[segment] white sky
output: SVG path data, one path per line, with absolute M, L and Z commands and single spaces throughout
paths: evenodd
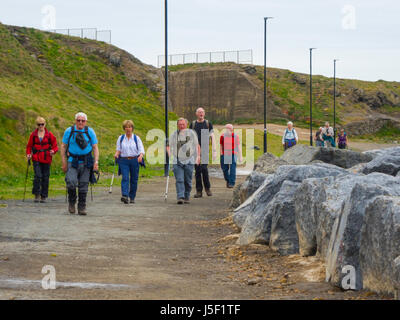
M 313 74 L 333 75 L 333 59 L 340 59 L 337 63 L 337 76 L 341 78 L 349 78 L 375 81 L 380 79 L 400 81 L 400 64 L 398 60 L 400 56 L 400 2 L 391 0 L 169 0 L 169 54 L 211 51 L 253 49 L 254 64 L 263 65 L 264 16 L 271 16 L 275 18 L 268 21 L 267 66 L 289 69 L 293 71 L 309 73 L 309 47 L 319 48 L 313 52 Z M 0 22 L 6 24 L 32 27 L 42 29 L 45 16 L 42 12 L 43 6 L 50 5 L 55 7 L 55 28 L 93 27 L 112 30 L 112 43 L 128 51 L 144 62 L 157 66 L 157 56 L 164 53 L 164 0 L 159 0 L 0 0 Z

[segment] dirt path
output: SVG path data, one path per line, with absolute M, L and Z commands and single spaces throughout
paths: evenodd
M 68 215 L 63 197 L 50 200 L 47 204 L 34 204 L 31 199 L 25 202 L 11 201 L 0 207 L 0 299 L 315 299 L 362 299 L 379 297 L 366 292 L 342 292 L 323 282 L 324 274 L 322 264 L 315 258 L 302 258 L 297 255 L 281 257 L 266 246 L 258 245 L 239 247 L 235 244 L 237 231 L 232 224 L 227 207 L 232 194 L 231 189 L 226 189 L 223 180 L 212 178 L 214 196 L 192 200 L 191 204 L 178 206 L 175 200 L 174 181 L 172 177 L 168 203 L 163 202 L 164 182 L 163 177 L 140 183 L 136 204 L 125 205 L 120 202 L 119 187 L 114 188 L 113 195 L 108 195 L 106 190 L 99 190 L 94 202 L 88 205 L 88 216 Z M 42 269 L 46 264 L 56 267 L 57 290 L 45 290 L 41 289 Z
M 380 149 L 400 146 L 397 144 L 382 144 L 370 142 L 356 142 L 351 140 L 351 137 L 349 137 L 349 148 L 360 152 L 369 150 Z M 274 134 L 282 136 L 286 126 L 274 124 L 267 124 L 267 128 L 268 132 Z M 295 128 L 299 136 L 299 139 L 302 140 L 309 141 L 310 137 L 310 132 L 308 129 L 300 128 Z M 239 128 L 246 129 L 251 128 L 259 130 L 263 130 L 264 128 L 263 124 L 256 124 L 250 125 L 245 124 L 241 125 L 235 125 L 235 128 Z M 220 130 L 224 127 L 220 125 L 216 125 L 214 126 Z M 315 131 L 313 131 L 313 135 L 315 135 Z

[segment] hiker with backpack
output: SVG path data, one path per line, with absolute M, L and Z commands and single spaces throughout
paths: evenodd
M 125 133 L 117 138 L 116 152 L 114 156 L 119 166 L 119 174 L 122 174 L 121 189 L 121 195 L 122 193 L 121 201 L 126 204 L 131 203 L 135 203 L 139 174 L 139 166 L 144 164 L 143 157 L 145 153 L 143 144 L 139 136 L 138 136 L 133 133 L 134 129 L 134 124 L 132 120 L 124 120 L 122 126 Z
M 58 149 L 56 137 L 51 132 L 46 129 L 46 122 L 44 118 L 39 116 L 36 119 L 37 128 L 31 134 L 26 149 L 26 154 L 28 161 L 33 160 L 34 176 L 32 194 L 36 196 L 34 202 L 39 203 L 37 202 L 45 203 L 48 196 L 50 169 L 53 156 L 57 153 Z
M 290 120 L 287 124 L 287 128 L 286 128 L 282 137 L 282 144 L 284 148 L 284 150 L 286 150 L 292 147 L 297 144 L 298 140 L 298 136 L 296 131 L 293 127 L 293 124 Z
M 348 145 L 348 141 L 347 136 L 344 130 L 345 129 L 341 129 L 339 134 L 337 138 L 338 148 L 341 149 L 346 149 Z
M 317 130 L 314 138 L 314 139 L 316 143 L 316 146 L 319 147 L 324 147 L 325 143 L 322 136 L 323 136 L 322 132 L 323 128 L 321 127 L 320 126 L 318 132 Z
M 176 181 L 177 204 L 186 204 L 190 203 L 190 195 L 192 187 L 192 180 L 194 165 L 196 164 L 200 164 L 200 146 L 198 142 L 197 134 L 194 130 L 187 128 L 188 121 L 184 118 L 178 118 L 177 125 L 178 129 L 174 132 L 172 134 L 169 139 L 169 145 L 166 149 L 169 156 L 173 155 L 172 165 L 173 163 L 173 171 Z
M 220 153 L 221 151 L 220 162 L 221 168 L 223 172 L 226 183 L 227 188 L 233 188 L 235 184 L 236 178 L 236 167 L 237 161 L 242 162 L 243 160 L 241 147 L 238 135 L 234 133 L 233 125 L 228 123 L 225 127 L 225 132 L 221 135 L 220 140 Z
M 216 146 L 212 123 L 205 119 L 205 110 L 202 108 L 198 108 L 196 111 L 197 120 L 195 120 L 190 124 L 189 128 L 193 130 L 197 133 L 199 143 L 201 151 L 201 164 L 195 164 L 196 192 L 193 198 L 198 198 L 202 197 L 203 183 L 205 191 L 208 196 L 212 196 L 211 187 L 208 171 L 209 155 L 209 142 L 211 137 L 212 147 L 212 156 L 215 161 L 217 155 L 216 150 Z
M 325 125 L 322 132 L 323 134 L 323 140 L 325 141 L 327 148 L 330 144 L 331 147 L 335 148 L 336 146 L 334 138 L 334 131 L 332 127 L 330 127 L 329 122 L 325 122 Z
M 93 171 L 98 171 L 98 164 L 99 156 L 98 141 L 95 133 L 92 128 L 87 126 L 87 114 L 80 112 L 75 115 L 75 124 L 65 130 L 62 142 L 61 150 L 62 164 L 62 168 L 66 175 L 65 179 L 68 192 L 68 209 L 70 214 L 75 214 L 75 205 L 78 198 L 78 215 L 87 215 L 86 206 L 86 201 L 89 183 Z M 78 197 L 76 191 L 78 187 Z

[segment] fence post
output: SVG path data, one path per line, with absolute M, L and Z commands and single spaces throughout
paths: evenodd
M 185 64 L 185 54 L 183 54 L 183 64 Z
M 225 64 L 225 50 L 223 53 L 223 61 Z
M 210 65 L 212 61 L 212 52 L 209 53 L 210 63 L 209 61 Z
M 70 35 L 70 29 L 67 29 L 68 35 L 69 37 Z
M 237 64 L 239 64 L 239 51 L 237 51 Z
M 96 28 L 95 34 L 95 38 L 96 42 L 98 37 L 97 36 L 97 30 Z
M 81 28 L 81 38 L 83 38 L 83 28 Z
M 196 53 L 196 63 L 198 63 L 198 53 Z

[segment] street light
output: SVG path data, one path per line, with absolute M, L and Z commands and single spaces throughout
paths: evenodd
M 165 177 L 169 176 L 169 157 L 167 152 L 166 149 L 169 143 L 168 141 L 169 137 L 168 128 L 168 27 L 168 23 L 167 17 L 168 19 L 167 10 L 167 0 L 165 0 L 165 133 L 166 137 L 165 144 L 165 160 L 164 175 Z
M 339 59 L 334 59 L 334 122 L 333 120 L 334 126 L 334 141 L 336 141 L 336 131 L 337 133 L 336 124 L 336 61 L 339 61 Z
M 312 50 L 317 48 L 311 48 L 309 49 L 310 51 L 310 146 L 313 146 L 312 126 Z
M 264 146 L 263 150 L 265 154 L 267 151 L 267 102 L 266 81 L 267 74 L 266 61 L 267 40 L 267 20 L 269 19 L 273 19 L 273 17 L 264 17 Z

